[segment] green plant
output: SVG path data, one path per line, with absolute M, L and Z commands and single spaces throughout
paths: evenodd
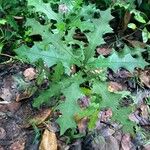
M 69 1 L 65 0 L 59 1 L 52 1 L 50 0 L 46 3 L 41 0 L 28 0 L 28 7 L 33 7 L 33 15 L 32 15 L 26 19 L 25 27 L 28 33 L 27 37 L 31 37 L 38 34 L 42 39 L 38 41 L 32 41 L 32 46 L 29 47 L 26 43 L 24 44 L 21 43 L 19 48 L 15 49 L 15 51 L 19 58 L 28 63 L 35 64 L 42 59 L 45 64 L 53 70 L 51 74 L 50 84 L 49 88 L 41 93 L 34 101 L 33 106 L 35 107 L 39 107 L 44 103 L 50 103 L 53 97 L 57 97 L 59 100 L 59 104 L 55 107 L 63 114 L 57 120 L 57 121 L 61 128 L 60 135 L 64 134 L 67 129 L 72 128 L 76 128 L 76 124 L 75 117 L 77 116 L 81 118 L 87 115 L 90 119 L 89 128 L 94 128 L 99 112 L 102 108 L 111 108 L 114 114 L 113 119 L 119 122 L 123 125 L 125 131 L 133 132 L 133 123 L 128 120 L 128 114 L 130 114 L 134 108 L 134 104 L 131 104 L 127 107 L 120 107 L 119 104 L 123 93 L 116 93 L 108 91 L 108 84 L 105 78 L 101 78 L 107 75 L 105 69 L 110 68 L 115 72 L 122 67 L 132 72 L 133 72 L 135 68 L 143 68 L 149 64 L 143 59 L 140 51 L 126 46 L 126 47 L 118 52 L 114 50 L 108 57 L 101 56 L 96 56 L 96 48 L 101 45 L 106 43 L 103 37 L 106 34 L 113 33 L 113 30 L 109 23 L 114 17 L 111 14 L 111 9 L 109 8 L 103 11 L 98 10 L 95 5 L 90 3 L 85 4 L 83 0 L 75 0 Z M 78 100 L 83 98 L 85 96 L 90 96 L 90 104 L 86 109 L 82 109 L 78 104 Z M 34 17 L 37 13 L 41 16 L 41 20 L 36 19 Z M 77 69 L 75 73 L 70 69 L 75 66 Z M 61 99 L 61 95 L 63 95 L 64 99 Z

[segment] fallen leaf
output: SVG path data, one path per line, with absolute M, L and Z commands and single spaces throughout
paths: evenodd
M 138 124 L 145 125 L 149 125 L 149 120 L 144 118 L 141 116 L 139 116 L 139 111 L 137 111 L 129 115 L 129 119 L 132 121 L 137 123 Z
M 20 107 L 21 105 L 21 103 L 15 102 L 15 101 L 8 104 L 7 105 L 8 110 L 13 113 L 17 111 Z
M 142 104 L 140 107 L 141 112 L 141 116 L 146 119 L 150 118 L 149 117 L 149 109 L 148 105 Z
M 79 99 L 79 104 L 81 108 L 85 108 L 89 106 L 90 102 L 90 98 L 87 96 L 83 96 L 83 97 Z
M 24 139 L 20 139 L 16 141 L 11 145 L 9 150 L 25 150 L 25 140 Z
M 5 139 L 6 135 L 6 131 L 1 127 L 0 128 L 0 140 L 3 139 Z
M 0 144 L 0 150 L 4 150 L 4 149 Z
M 136 47 L 145 48 L 146 47 L 146 43 L 141 42 L 139 41 L 126 39 L 133 47 L 138 48 Z
M 150 150 L 150 144 L 145 145 L 142 147 L 145 147 L 141 150 Z
M 123 23 L 123 30 L 125 31 L 126 30 L 131 18 L 131 13 L 128 11 L 126 11 L 124 16 Z
M 110 92 L 114 92 L 121 91 L 123 90 L 123 86 L 120 84 L 116 82 L 111 82 L 113 81 L 109 82 L 108 89 Z
M 44 134 L 43 132 L 41 143 L 40 142 L 39 150 L 57 150 L 57 140 L 56 136 L 54 132 L 50 132 L 49 130 L 45 129 Z
M 88 119 L 89 118 L 85 117 L 83 118 L 80 120 L 79 120 L 78 124 L 78 128 L 79 132 L 84 134 L 85 132 L 86 134 L 86 131 L 88 123 Z
M 99 136 L 95 138 L 94 139 L 92 143 L 92 146 L 94 150 L 119 150 L 119 144 L 117 140 L 112 136 L 109 136 L 105 138 L 103 136 Z
M 121 150 L 132 150 L 130 149 L 134 150 L 133 147 L 133 143 L 132 145 L 131 139 L 129 134 L 124 134 L 121 141 Z
M 1 98 L 5 101 L 11 101 L 12 97 L 13 97 L 11 92 L 9 88 L 2 88 L 2 94 L 0 95 L 0 99 Z
M 140 122 L 138 118 L 137 119 L 138 114 L 137 113 L 133 113 L 129 115 L 129 120 L 130 120 L 137 123 L 138 124 Z
M 117 140 L 112 136 L 109 136 L 106 140 L 106 144 L 107 142 L 105 150 L 119 150 L 119 144 Z
M 107 123 L 112 116 L 112 110 L 110 108 L 104 111 L 100 111 L 99 115 L 98 116 L 99 119 L 98 120 L 96 123 L 96 129 L 101 129 L 102 128 L 104 124 L 102 123 Z
M 29 122 L 30 122 L 30 125 L 34 123 L 35 125 L 39 125 L 43 123 L 50 115 L 51 114 L 51 110 L 49 108 L 44 110 L 39 111 L 37 115 L 33 117 L 32 118 Z
M 139 73 L 139 78 L 141 82 L 142 83 L 149 88 L 150 88 L 150 70 L 140 70 Z
M 36 77 L 36 72 L 34 68 L 27 68 L 23 73 L 24 76 L 26 80 L 30 80 L 28 81 L 35 79 Z
M 112 51 L 112 49 L 110 48 L 106 48 L 108 47 L 104 48 L 106 47 L 100 47 L 96 49 L 97 53 L 100 55 L 106 56 L 110 54 Z

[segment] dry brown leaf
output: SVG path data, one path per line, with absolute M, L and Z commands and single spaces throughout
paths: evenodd
M 150 70 L 140 70 L 139 73 L 139 78 L 142 83 L 149 88 L 150 88 Z
M 4 150 L 4 149 L 0 144 L 0 150 Z
M 146 119 L 148 119 L 149 115 L 149 109 L 148 105 L 143 104 L 140 106 L 141 112 L 141 116 Z
M 123 90 L 123 86 L 120 84 L 116 82 L 111 82 L 113 81 L 109 82 L 108 89 L 110 92 L 114 92 L 121 91 Z
M 27 68 L 23 73 L 24 76 L 26 80 L 30 80 L 28 81 L 35 79 L 36 75 L 36 72 L 34 68 Z
M 129 150 L 133 149 L 134 150 L 133 147 L 130 136 L 129 134 L 124 134 L 121 141 L 121 150 Z
M 105 47 L 107 48 L 103 47 L 99 48 L 101 47 L 98 48 L 96 49 L 97 53 L 102 55 L 105 56 L 109 55 L 112 51 L 112 49 L 110 48 Z
M 119 144 L 117 140 L 112 136 L 108 136 L 110 137 L 106 140 L 107 145 L 106 143 L 106 147 L 105 150 L 119 150 Z
M 95 150 L 119 150 L 119 144 L 117 140 L 112 136 L 108 136 L 105 140 L 105 138 L 101 136 L 102 137 L 99 137 L 95 139 L 94 140 L 92 143 L 92 145 L 94 149 Z
M 25 99 L 29 98 L 33 95 L 33 91 L 31 90 L 27 90 L 29 89 L 25 90 L 24 92 L 19 92 L 21 93 L 16 94 L 15 101 L 18 102 Z
M 39 111 L 37 115 L 34 117 L 32 117 L 34 118 L 30 120 L 31 125 L 33 123 L 37 125 L 39 125 L 45 121 L 50 115 L 51 114 L 51 110 L 49 108 L 44 110 Z
M 145 145 L 142 147 L 145 147 L 141 150 L 150 150 L 150 144 Z
M 54 132 L 50 132 L 49 130 L 45 129 L 44 134 L 43 132 L 41 143 L 40 142 L 39 150 L 57 150 L 57 140 L 56 136 Z
M 13 113 L 17 111 L 20 107 L 21 105 L 21 103 L 15 102 L 15 101 L 8 104 L 7 105 L 8 110 Z
M 20 139 L 16 141 L 10 146 L 10 150 L 25 150 L 25 140 L 24 139 Z
M 5 139 L 6 135 L 6 131 L 1 127 L 0 128 L 0 139 Z
M 0 98 L 1 98 L 5 101 L 11 101 L 11 100 L 13 96 L 9 88 L 2 88 Z
M 129 115 L 129 120 L 130 120 L 137 123 L 138 124 L 140 122 L 138 118 L 137 119 L 138 114 L 136 112 Z
M 146 46 L 146 44 L 142 42 L 139 41 L 126 39 L 132 46 L 136 48 L 136 47 L 145 48 Z
M 80 120 L 79 120 L 78 124 L 78 128 L 80 133 L 86 133 L 87 126 L 88 122 L 88 119 L 89 118 L 85 117 L 83 118 Z
M 126 11 L 124 16 L 123 25 L 123 30 L 126 30 L 131 18 L 131 13 L 128 11 Z

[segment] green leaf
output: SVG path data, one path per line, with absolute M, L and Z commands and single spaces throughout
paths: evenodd
M 142 32 L 142 34 L 143 42 L 146 43 L 148 41 L 149 37 L 149 33 L 147 29 L 145 27 Z
M 83 57 L 81 53 L 83 53 L 81 49 L 80 54 L 80 55 L 77 53 L 73 53 L 72 47 L 67 45 L 71 43 L 67 43 L 70 41 L 74 42 L 73 38 L 72 37 L 74 33 L 74 29 L 69 32 L 69 37 L 64 39 L 66 41 L 62 40 L 65 35 L 62 32 L 56 33 L 55 34 L 49 31 L 49 25 L 42 25 L 37 21 L 34 19 L 28 19 L 26 23 L 26 26 L 28 26 L 32 27 L 32 31 L 30 35 L 36 35 L 38 34 L 42 36 L 43 41 L 38 43 L 46 47 L 48 43 L 49 44 L 50 44 L 54 46 L 57 51 L 61 52 L 59 53 L 64 53 L 63 55 L 67 57 L 68 57 L 68 61 L 69 63 L 69 59 L 72 63 L 70 64 L 75 64 L 80 65 L 80 60 L 83 59 Z M 76 40 L 75 43 L 77 43 Z M 79 59 L 80 57 L 81 59 Z M 79 41 L 78 42 L 79 44 Z
M 138 14 L 135 14 L 134 18 L 138 21 L 142 23 L 146 23 L 145 19 L 142 17 L 140 13 L 136 13 Z
M 133 111 L 131 106 L 127 107 L 123 107 L 116 109 L 117 110 L 113 113 L 112 118 L 112 120 L 116 121 L 122 125 L 123 126 L 123 130 L 124 132 L 134 134 L 134 128 L 132 127 L 136 126 L 136 123 L 133 122 L 129 120 L 129 116 L 132 112 Z
M 57 95 L 61 94 L 61 90 L 63 90 L 67 88 L 73 83 L 75 82 L 79 84 L 83 82 L 85 80 L 82 78 L 82 74 L 80 73 L 76 74 L 75 75 L 70 77 L 71 78 L 64 78 L 62 75 L 61 81 L 57 83 L 55 81 L 54 83 L 52 82 L 50 86 L 47 90 L 42 91 L 38 97 L 34 99 L 33 106 L 39 108 L 43 103 L 47 103 L 50 102 L 50 98 L 54 96 L 59 96 Z
M 0 19 L 0 23 L 1 25 L 5 25 L 7 21 L 5 20 L 7 19 Z
M 43 14 L 47 15 L 48 19 L 50 19 L 57 20 L 58 22 L 59 18 L 57 14 L 57 13 L 54 12 L 51 7 L 49 3 L 44 3 L 43 0 L 28 0 L 28 6 L 34 6 L 35 7 L 35 11 L 38 12 L 45 13 Z
M 89 118 L 88 126 L 90 130 L 91 129 L 95 128 L 97 120 L 98 120 L 98 115 L 100 110 L 98 109 L 100 108 L 99 105 L 100 104 L 92 103 L 91 102 L 90 106 L 85 109 L 81 110 L 78 114 L 77 116 L 80 118 L 87 117 Z
M 136 20 L 141 23 L 146 23 L 145 19 L 143 17 L 141 12 L 135 9 L 134 9 L 130 12 L 134 14 L 134 16 L 135 20 Z
M 1 43 L 0 44 L 0 53 L 1 53 L 4 45 Z
M 70 67 L 72 63 L 71 64 L 72 60 L 70 54 L 66 52 L 66 53 L 62 51 L 60 51 L 57 49 L 52 45 L 47 45 L 47 47 L 45 47 L 39 43 L 35 43 L 35 44 L 32 48 L 26 47 L 28 46 L 23 45 L 17 49 L 15 51 L 19 57 L 20 58 L 31 63 L 34 63 L 40 59 L 41 59 L 45 62 L 48 67 L 50 67 L 58 63 L 58 62 L 62 62 L 63 65 L 66 70 L 70 70 Z
M 62 103 L 56 108 L 59 109 L 62 114 L 62 116 L 57 119 L 57 123 L 59 124 L 61 129 L 60 131 L 60 135 L 64 134 L 67 129 L 72 128 L 76 128 L 76 123 L 74 119 L 74 115 L 80 110 L 80 108 L 77 102 L 77 100 L 83 96 L 83 95 L 80 88 L 78 83 L 72 83 L 71 86 L 70 86 L 66 89 L 65 89 L 62 91 L 66 99 L 64 100 L 66 101 Z
M 93 93 L 95 93 L 101 95 L 102 99 L 102 101 L 100 103 L 100 108 L 105 108 L 103 107 L 110 108 L 111 108 L 113 112 L 112 119 L 113 120 L 118 122 L 122 124 L 120 125 L 123 125 L 123 129 L 126 133 L 127 132 L 133 133 L 133 126 L 135 126 L 135 123 L 131 122 L 128 117 L 129 117 L 130 113 L 132 112 L 132 108 L 131 106 L 127 107 L 121 107 L 120 109 L 119 105 L 119 101 L 124 97 L 124 94 L 130 94 L 128 93 L 124 91 L 125 92 L 113 93 L 108 91 L 108 87 L 106 82 L 100 82 L 96 80 L 95 80 L 93 84 L 93 88 L 92 89 Z
M 64 72 L 64 68 L 62 64 L 63 63 L 59 63 L 55 66 L 54 71 L 54 73 L 52 79 L 55 83 L 56 82 L 60 81 Z
M 130 28 L 134 30 L 138 27 L 135 26 L 137 25 L 133 23 L 129 23 L 128 26 Z
M 105 107 L 110 108 L 114 111 L 116 111 L 116 109 L 119 103 L 120 97 L 121 99 L 121 94 L 118 93 L 118 94 L 111 92 L 108 91 L 108 86 L 106 82 L 101 82 L 97 80 L 94 80 L 92 88 L 93 93 L 95 93 L 102 97 L 102 99 L 100 103 L 100 108 L 104 108 Z
M 85 50 L 86 60 L 87 60 L 92 57 L 93 57 L 93 56 L 95 52 L 95 48 L 100 45 L 105 43 L 104 38 L 103 40 L 103 35 L 107 33 L 112 33 L 112 29 L 109 24 L 110 20 L 114 19 L 113 18 L 112 14 L 111 16 L 111 11 L 112 10 L 108 9 L 104 11 L 100 11 L 100 15 L 101 15 L 99 19 L 93 19 L 92 21 L 94 25 L 94 31 L 87 33 L 86 34 L 86 35 L 88 39 L 89 45 L 87 49 Z
M 34 99 L 33 106 L 33 107 L 38 108 L 43 104 L 46 103 L 50 102 L 50 98 L 53 98 L 51 97 L 56 96 L 60 94 L 60 92 L 61 88 L 59 84 L 52 84 L 54 85 L 50 85 L 52 86 L 48 89 L 42 92 L 38 97 Z
M 116 71 L 120 68 L 122 67 L 132 72 L 133 72 L 136 67 L 144 69 L 145 66 L 149 64 L 146 62 L 145 61 L 142 57 L 134 58 L 130 55 L 132 54 L 127 54 L 123 57 L 121 57 L 116 53 L 118 52 L 114 52 L 112 55 L 106 58 L 103 56 L 99 56 L 99 57 L 94 59 L 90 61 L 89 60 L 88 66 L 90 66 L 90 68 L 101 68 L 106 67 L 110 68 L 115 71 Z

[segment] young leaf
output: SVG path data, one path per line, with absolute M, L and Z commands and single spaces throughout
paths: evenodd
M 85 52 L 86 57 L 86 61 L 87 60 L 92 57 L 93 57 L 93 56 L 95 52 L 95 48 L 100 45 L 105 43 L 104 38 L 103 40 L 103 35 L 107 33 L 111 33 L 112 31 L 112 29 L 109 24 L 109 21 L 113 19 L 113 16 L 111 15 L 111 11 L 112 10 L 108 9 L 104 11 L 101 11 L 100 14 L 101 15 L 99 19 L 93 19 L 93 21 L 92 21 L 95 27 L 94 31 L 87 33 L 86 34 L 86 35 L 88 39 L 89 45 Z
M 148 41 L 149 37 L 149 33 L 147 29 L 145 27 L 142 32 L 142 34 L 143 42 L 146 43 Z

